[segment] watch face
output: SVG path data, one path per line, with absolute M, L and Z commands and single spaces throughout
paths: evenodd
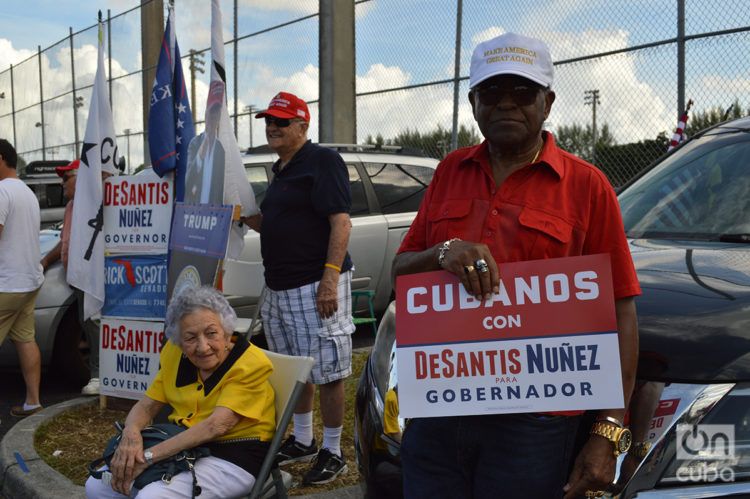
M 617 445 L 619 453 L 624 453 L 628 451 L 632 443 L 632 434 L 629 429 L 624 429 L 621 434 L 617 442 Z

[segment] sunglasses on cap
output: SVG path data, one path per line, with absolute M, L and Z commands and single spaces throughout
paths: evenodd
M 301 121 L 296 119 L 284 118 L 280 118 L 272 116 L 264 116 L 266 126 L 274 124 L 279 128 L 285 128 L 290 126 L 290 124 L 296 121 Z
M 505 96 L 509 96 L 518 106 L 526 106 L 535 102 L 538 94 L 542 87 L 538 86 L 521 84 L 512 86 L 508 85 L 502 85 L 492 84 L 490 85 L 477 87 L 474 91 L 483 105 L 493 106 L 500 102 Z

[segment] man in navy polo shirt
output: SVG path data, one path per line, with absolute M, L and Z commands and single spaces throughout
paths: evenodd
M 270 349 L 284 354 L 313 357 L 316 361 L 306 388 L 295 410 L 293 432 L 279 451 L 280 464 L 316 460 L 303 479 L 306 484 L 320 484 L 330 482 L 348 469 L 340 447 L 344 413 L 344 379 L 351 374 L 351 334 L 355 329 L 351 312 L 351 282 L 353 265 L 347 250 L 351 227 L 350 217 L 351 197 L 347 167 L 337 152 L 311 143 L 307 138 L 310 116 L 306 102 L 292 94 L 280 91 L 271 101 L 267 109 L 257 114 L 256 118 L 265 118 L 267 143 L 280 157 L 273 167 L 274 176 L 261 205 L 261 215 L 246 218 L 245 222 L 260 234 L 267 290 L 261 308 L 265 333 Z M 313 435 L 312 414 L 315 385 L 320 386 L 320 405 L 324 428 L 323 442 L 319 453 Z

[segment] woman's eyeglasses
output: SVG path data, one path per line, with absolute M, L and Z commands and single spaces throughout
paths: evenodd
M 494 84 L 476 88 L 474 91 L 483 105 L 493 106 L 499 103 L 508 94 L 518 106 L 526 106 L 534 103 L 541 87 L 537 86 L 526 85 L 504 86 Z
M 264 116 L 266 126 L 274 124 L 279 128 L 284 128 L 289 127 L 292 122 L 297 121 L 287 118 L 279 118 L 271 116 Z

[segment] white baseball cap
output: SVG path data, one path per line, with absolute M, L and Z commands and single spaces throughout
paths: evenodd
M 494 76 L 508 74 L 520 76 L 535 82 L 544 87 L 550 87 L 553 80 L 553 66 L 549 50 L 546 44 L 540 40 L 513 33 L 506 33 L 481 43 L 474 50 L 471 61 L 470 74 L 470 88 L 474 88 L 482 82 Z

